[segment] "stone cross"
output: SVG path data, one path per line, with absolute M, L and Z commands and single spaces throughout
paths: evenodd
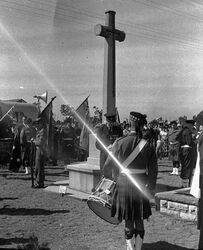
M 121 42 L 125 40 L 125 33 L 122 31 L 115 29 L 115 16 L 116 12 L 114 11 L 109 11 L 105 12 L 106 15 L 105 26 L 98 24 L 94 27 L 94 31 L 96 36 L 101 36 L 105 38 L 105 44 L 104 65 L 103 87 L 103 114 L 106 114 L 106 116 L 115 116 L 116 114 L 116 82 L 115 75 L 116 77 L 115 57 L 115 41 L 117 41 Z

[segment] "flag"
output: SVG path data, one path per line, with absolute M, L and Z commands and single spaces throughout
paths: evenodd
M 90 121 L 89 120 L 89 105 L 88 101 L 89 95 L 79 106 L 76 110 L 77 114 L 86 122 Z M 83 123 L 82 125 L 81 121 L 79 121 L 80 125 L 80 127 L 83 127 Z
M 52 104 L 53 100 L 57 97 L 54 97 L 44 109 L 40 114 L 39 117 L 45 122 L 47 131 L 47 149 L 48 157 L 52 156 L 53 148 L 53 131 L 52 124 L 53 114 L 52 109 L 53 105 Z
M 76 110 L 76 111 L 80 117 L 84 120 L 84 121 L 88 126 L 90 113 L 89 108 L 89 103 L 88 101 L 89 95 Z M 86 126 L 80 122 L 80 125 L 82 129 L 81 131 L 79 143 L 80 148 L 88 152 L 89 150 L 89 132 Z

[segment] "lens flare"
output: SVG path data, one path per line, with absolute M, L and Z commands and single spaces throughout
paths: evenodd
M 63 102 L 71 109 L 71 111 L 78 119 L 81 122 L 100 144 L 107 153 L 117 165 L 120 169 L 121 171 L 125 173 L 128 178 L 149 200 L 151 198 L 150 197 L 145 190 L 143 190 L 137 180 L 132 177 L 126 170 L 126 169 L 113 154 L 105 145 L 102 141 L 95 133 L 92 129 L 85 121 L 77 112 L 74 108 L 69 105 L 65 97 L 61 94 L 60 90 L 56 87 L 53 81 L 47 77 L 47 76 L 36 63 L 26 52 L 23 48 L 14 38 L 1 22 L 0 23 L 0 28 L 2 32 L 9 40 L 18 50 L 27 61 L 35 70 L 46 82 L 58 95 Z

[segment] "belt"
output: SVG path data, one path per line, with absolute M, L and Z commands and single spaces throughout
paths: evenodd
M 187 145 L 182 145 L 181 148 L 191 148 L 191 146 Z
M 126 170 L 122 170 L 121 173 L 122 174 L 146 174 L 146 170 L 144 169 L 124 169 Z
M 178 145 L 178 142 L 170 142 L 170 145 Z

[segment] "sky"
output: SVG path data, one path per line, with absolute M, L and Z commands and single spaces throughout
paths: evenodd
M 128 117 L 130 111 L 136 111 L 147 114 L 148 120 L 160 117 L 170 120 L 186 115 L 189 119 L 203 109 L 203 5 L 202 0 L 70 0 L 0 0 L 0 100 L 22 98 L 29 102 L 35 102 L 34 95 L 42 95 L 47 89 L 49 101 L 52 97 L 57 96 L 54 102 L 54 113 L 56 119 L 61 119 L 60 110 L 60 105 L 66 103 L 77 108 L 89 94 L 90 109 L 94 106 L 102 107 L 103 72 L 104 62 L 104 38 L 95 36 L 94 31 L 95 24 L 105 24 L 105 11 L 110 10 L 116 11 L 116 28 L 126 32 L 125 42 L 116 42 L 116 104 L 121 120 Z

